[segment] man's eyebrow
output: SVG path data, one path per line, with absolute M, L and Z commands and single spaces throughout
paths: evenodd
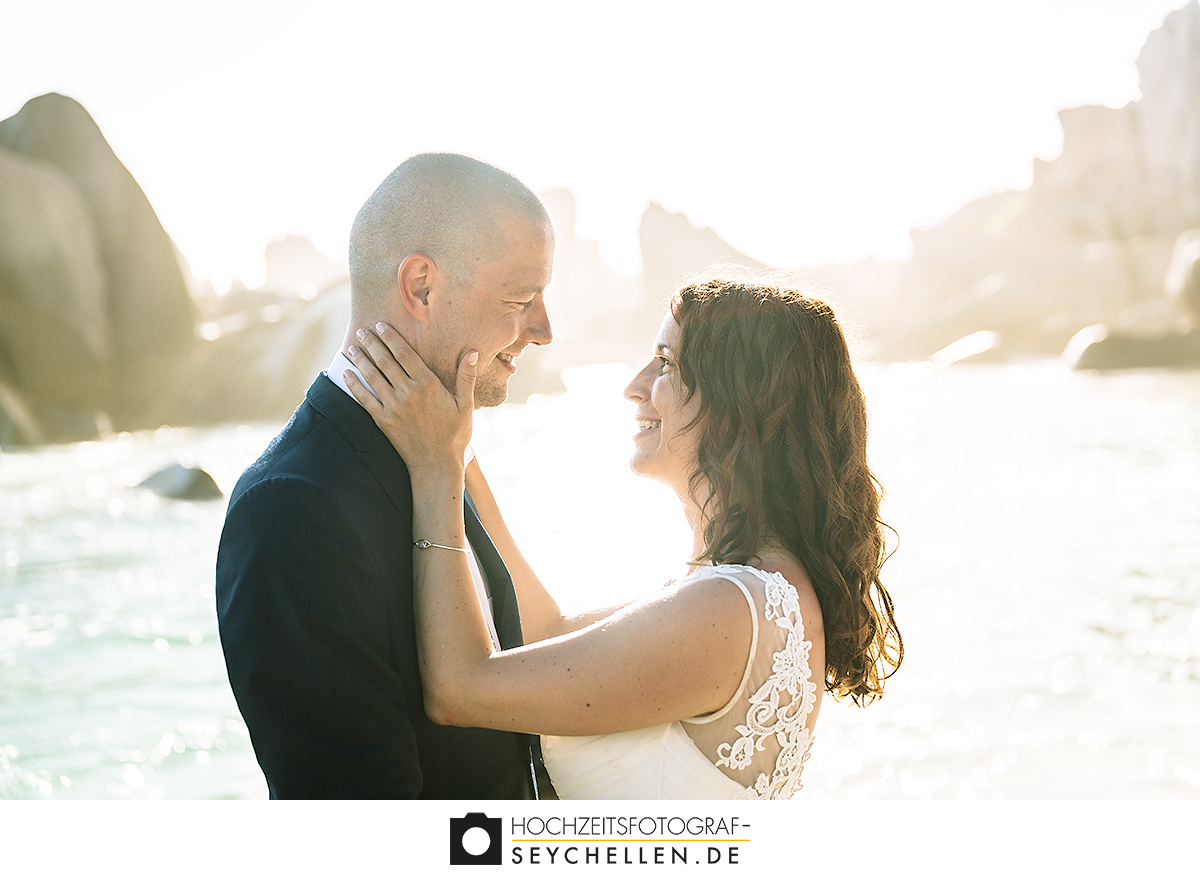
M 536 295 L 544 292 L 546 288 L 539 286 L 525 286 L 511 289 L 506 292 L 509 296 L 516 295 L 522 295 L 529 294 Z

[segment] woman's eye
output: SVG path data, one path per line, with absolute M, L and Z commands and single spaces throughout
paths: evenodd
M 665 356 L 660 354 L 655 357 L 661 362 L 660 367 L 660 372 L 665 372 L 671 365 L 670 360 Z

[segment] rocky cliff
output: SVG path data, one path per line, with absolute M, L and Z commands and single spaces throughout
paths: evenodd
M 1188 300 L 1168 298 L 1164 280 L 1180 237 L 1200 224 L 1200 5 L 1192 0 L 1149 36 L 1137 60 L 1142 97 L 1121 108 L 1079 107 L 1060 112 L 1064 143 L 1060 156 L 1049 162 L 1036 160 L 1029 190 L 998 193 L 965 206 L 937 228 L 912 232 L 914 256 L 900 268 L 893 296 L 904 308 L 892 310 L 885 324 L 870 314 L 875 356 L 890 359 L 924 358 L 964 337 L 985 330 L 995 334 L 987 358 L 1058 355 L 1081 329 L 1102 325 L 1112 332 L 1151 336 L 1176 333 L 1176 322 L 1189 319 Z M 870 291 L 847 291 L 870 301 Z

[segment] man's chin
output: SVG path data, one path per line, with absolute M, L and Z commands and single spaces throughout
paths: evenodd
M 508 394 L 508 385 L 506 381 L 501 383 L 490 382 L 485 384 L 476 384 L 474 396 L 474 405 L 475 409 L 499 406 L 507 400 Z

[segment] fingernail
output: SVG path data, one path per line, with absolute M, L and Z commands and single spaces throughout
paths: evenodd
M 383 334 L 385 330 L 385 326 L 382 322 L 375 324 L 375 328 L 378 334 Z
M 343 374 L 343 378 L 345 382 L 349 383 L 354 380 L 353 372 L 349 370 L 345 370 Z
M 468 355 L 467 359 L 467 363 L 471 366 L 475 366 L 477 364 L 478 356 L 478 352 L 473 352 Z
M 347 350 L 350 356 L 354 356 L 358 354 L 358 350 L 356 346 L 350 345 Z
M 358 329 L 356 332 L 356 336 L 359 341 L 364 341 L 366 337 L 366 331 L 362 329 Z

